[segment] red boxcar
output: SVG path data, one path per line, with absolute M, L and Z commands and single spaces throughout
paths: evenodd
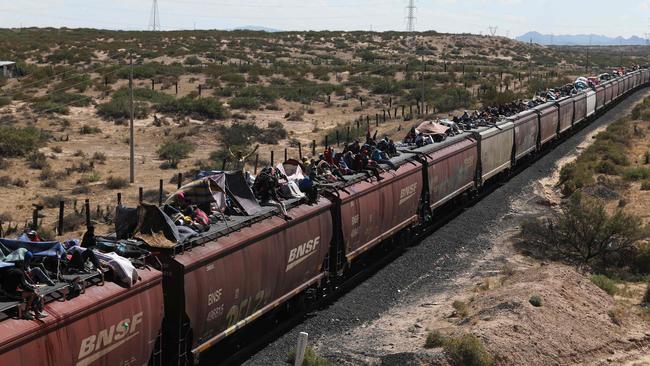
M 287 221 L 276 216 L 266 217 L 225 235 L 214 233 L 215 239 L 173 257 L 162 252 L 154 254 L 163 261 L 164 273 L 166 315 L 164 343 L 178 348 L 171 350 L 171 359 L 179 358 L 179 364 L 189 362 L 189 355 L 183 356 L 189 348 L 195 357 L 229 335 L 313 285 L 317 284 L 326 274 L 324 263 L 329 250 L 333 231 L 330 201 L 322 197 L 316 205 L 300 205 L 288 211 L 293 220 Z M 166 350 L 173 348 L 167 345 Z
M 559 132 L 562 133 L 566 131 L 571 128 L 573 123 L 574 109 L 574 103 L 572 97 L 566 97 L 555 102 L 559 110 Z
M 601 85 L 596 86 L 596 109 L 599 110 L 605 106 L 605 87 L 603 84 L 599 84 Z
M 106 366 L 123 365 L 146 365 L 151 357 L 159 335 L 163 317 L 162 274 L 154 270 L 143 270 L 138 272 L 143 279 L 129 289 L 123 288 L 113 283 L 106 283 L 102 286 L 95 286 L 87 288 L 84 294 L 68 301 L 48 303 L 45 307 L 45 312 L 50 315 L 40 321 L 30 321 L 14 319 L 7 319 L 0 322 L 0 365 L 23 366 L 46 365 Z
M 551 140 L 557 137 L 559 118 L 558 108 L 553 101 L 534 108 L 534 110 L 538 112 L 540 124 L 540 137 L 539 141 L 542 146 Z
M 374 180 L 370 181 L 365 180 L 346 187 L 344 191 L 340 191 L 340 209 L 342 234 L 345 247 L 347 260 L 351 261 L 361 254 L 407 226 L 418 221 L 418 212 L 423 182 L 422 165 L 418 162 L 412 161 L 401 165 L 396 172 L 391 171 L 382 173 L 383 180 L 378 182 Z
M 605 105 L 607 105 L 612 102 L 613 96 L 613 83 L 611 80 L 604 85 L 605 87 Z
M 617 99 L 620 95 L 620 87 L 619 85 L 621 80 L 622 79 L 618 78 L 613 81 L 612 86 L 613 89 L 612 94 L 613 94 L 612 99 Z
M 574 108 L 574 125 L 583 122 L 587 116 L 587 92 L 583 92 L 573 96 Z
M 478 142 L 466 133 L 448 139 L 440 143 L 425 146 L 414 151 L 423 153 L 427 163 L 427 174 L 430 208 L 434 209 L 443 205 L 452 199 L 475 186 L 476 172 L 478 161 Z
M 514 158 L 515 162 L 526 156 L 536 150 L 538 146 L 539 128 L 539 116 L 534 110 L 528 110 L 517 114 L 516 116 L 509 118 L 514 122 L 515 138 L 515 151 Z

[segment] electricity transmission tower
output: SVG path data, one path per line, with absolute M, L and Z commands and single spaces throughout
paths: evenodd
M 149 28 L 153 31 L 161 31 L 160 18 L 158 6 L 158 0 L 153 0 L 150 16 L 149 23 Z
M 415 28 L 415 10 L 416 8 L 415 4 L 415 0 L 409 0 L 409 4 L 407 7 L 408 14 L 407 19 L 407 31 L 411 33 L 414 32 Z
M 489 26 L 489 31 L 492 37 L 493 35 L 493 38 L 496 34 L 498 29 L 499 28 L 495 26 L 493 27 L 494 26 Z

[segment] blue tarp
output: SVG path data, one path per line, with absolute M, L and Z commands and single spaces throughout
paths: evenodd
M 61 257 L 65 255 L 66 251 L 62 244 L 56 241 L 50 242 L 34 242 L 17 240 L 7 239 L 0 239 L 0 243 L 9 249 L 14 251 L 20 248 L 24 248 L 31 252 L 35 256 Z

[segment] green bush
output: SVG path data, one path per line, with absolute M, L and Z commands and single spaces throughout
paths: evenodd
M 542 305 L 542 300 L 540 296 L 538 295 L 532 295 L 529 300 L 529 303 L 535 307 L 541 307 Z
M 610 295 L 613 296 L 618 293 L 618 289 L 616 285 L 616 282 L 604 275 L 591 275 L 590 279 L 594 284 Z
M 617 175 L 618 171 L 617 166 L 609 161 L 601 161 L 596 167 L 596 172 L 602 174 L 613 175 Z
M 50 101 L 38 101 L 34 103 L 33 102 L 32 107 L 36 112 L 41 113 L 45 113 L 52 114 L 50 113 L 62 114 L 67 115 L 69 112 L 69 108 L 65 105 L 58 103 Z
M 638 244 L 635 250 L 634 255 L 632 257 L 632 265 L 635 272 L 641 274 L 645 275 L 650 274 L 650 243 L 646 243 Z
M 4 157 L 10 157 L 23 156 L 39 148 L 43 143 L 44 139 L 40 130 L 34 127 L 19 128 L 4 126 L 0 126 L 0 154 Z
M 312 347 L 307 347 L 305 351 L 304 359 L 302 365 L 305 366 L 334 366 L 335 364 L 324 358 L 318 355 Z M 292 365 L 293 365 L 295 361 L 296 353 L 295 349 L 290 351 L 287 358 L 287 362 Z
M 0 108 L 5 106 L 11 104 L 11 98 L 7 97 L 0 97 Z
M 244 97 L 255 98 L 265 103 L 273 103 L 278 97 L 278 92 L 271 87 L 267 87 L 256 85 L 252 86 L 248 86 L 240 90 L 237 94 L 238 97 Z
M 448 339 L 447 337 L 438 331 L 432 331 L 427 334 L 427 337 L 425 341 L 424 347 L 429 349 L 430 348 L 442 347 L 445 344 Z
M 94 126 L 84 125 L 80 128 L 80 134 L 95 134 L 100 133 L 102 132 L 100 128 Z
M 625 170 L 624 174 L 623 174 L 626 179 L 634 181 L 650 179 L 650 168 L 646 167 L 634 167 L 626 170 Z
M 107 188 L 112 190 L 126 188 L 129 184 L 129 183 L 127 179 L 119 177 L 109 176 L 111 177 L 108 177 L 105 184 Z
M 282 123 L 276 121 L 274 122 L 270 122 L 267 128 L 261 131 L 261 133 L 257 135 L 257 141 L 264 144 L 278 144 L 279 141 L 287 138 L 288 134 Z
M 251 122 L 235 122 L 229 127 L 222 125 L 219 126 L 220 140 L 225 144 L 229 146 L 246 146 L 253 142 L 262 132 L 260 128 Z
M 461 318 L 466 318 L 469 314 L 469 309 L 466 303 L 462 301 L 458 300 L 457 300 L 453 302 L 452 306 L 455 310 L 457 315 Z
M 97 113 L 101 116 L 107 118 L 120 120 L 121 119 L 130 119 L 130 100 L 126 97 L 119 97 L 117 98 L 113 97 L 111 101 L 97 105 Z M 143 102 L 134 102 L 134 118 L 139 119 L 146 118 L 148 114 L 148 108 Z
M 133 91 L 134 96 L 134 100 L 138 101 L 142 101 L 151 102 L 155 104 L 171 101 L 175 99 L 173 96 L 160 92 L 152 90 L 149 88 L 135 88 Z M 113 92 L 112 98 L 116 99 L 117 98 L 130 98 L 130 93 L 128 88 L 121 88 L 114 93 Z
M 169 166 L 175 168 L 181 160 L 187 158 L 195 149 L 195 145 L 187 141 L 180 139 L 182 140 L 169 140 L 164 143 L 158 148 L 157 152 L 160 159 L 168 160 Z
M 185 71 L 181 64 L 177 63 L 169 65 L 165 65 L 157 62 L 148 63 L 134 66 L 133 71 L 133 75 L 134 79 L 151 79 L 158 76 L 164 76 L 177 77 L 183 74 Z M 129 79 L 130 67 L 126 66 L 119 69 L 118 76 L 123 79 Z
M 180 99 L 174 99 L 158 104 L 156 108 L 160 113 L 176 113 L 182 115 L 195 115 L 212 119 L 222 119 L 227 117 L 227 113 L 220 101 L 214 98 L 192 98 L 188 96 Z
M 555 214 L 547 220 L 533 220 L 522 224 L 522 238 L 530 250 L 545 257 L 570 261 L 598 267 L 607 267 L 625 260 L 629 254 L 634 248 L 637 241 L 647 235 L 648 228 L 643 226 L 639 217 L 627 214 L 620 209 L 611 214 L 607 211 L 602 203 L 594 199 L 574 195 L 569 202 L 562 207 L 560 212 Z
M 457 338 L 450 338 L 444 345 L 444 349 L 450 358 L 453 365 L 460 366 L 489 366 L 495 364 L 493 359 L 479 339 L 472 335 L 467 334 Z
M 190 56 L 186 58 L 183 63 L 186 65 L 193 66 L 199 65 L 201 64 L 201 60 L 198 57 L 194 56 Z
M 254 110 L 259 108 L 260 102 L 256 98 L 252 97 L 234 97 L 229 103 L 231 108 L 235 109 L 239 109 Z

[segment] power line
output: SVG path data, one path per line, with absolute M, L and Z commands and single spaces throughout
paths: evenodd
M 157 0 L 153 0 L 150 16 L 149 24 L 149 28 L 153 31 L 160 31 L 161 29 L 160 20 L 160 16 L 158 6 L 158 2 Z
M 415 4 L 415 0 L 409 0 L 409 4 L 407 7 L 408 14 L 407 19 L 407 30 L 410 34 L 411 33 L 415 31 L 415 19 L 416 21 L 415 14 L 416 7 Z

